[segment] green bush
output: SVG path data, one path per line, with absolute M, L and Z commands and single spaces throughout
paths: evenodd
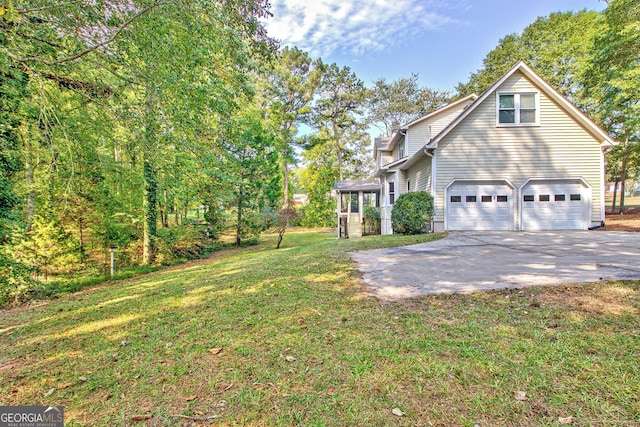
M 364 221 L 367 223 L 375 223 L 380 221 L 380 211 L 378 207 L 370 206 L 368 206 L 364 208 L 363 215 Z
M 430 232 L 430 224 L 434 211 L 433 198 L 428 192 L 410 192 L 402 195 L 397 199 L 393 207 L 391 217 L 393 232 L 400 234 L 420 234 Z
M 159 264 L 170 265 L 182 260 L 191 260 L 205 257 L 220 249 L 221 243 L 214 240 L 207 236 L 206 226 L 182 225 L 164 229 L 159 229 L 156 241 L 157 248 L 156 263 Z

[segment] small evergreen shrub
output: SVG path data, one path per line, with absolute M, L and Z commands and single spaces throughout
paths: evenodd
M 433 197 L 428 192 L 410 192 L 402 195 L 397 199 L 393 207 L 391 217 L 393 232 L 399 234 L 422 234 L 430 231 L 430 224 L 434 210 Z

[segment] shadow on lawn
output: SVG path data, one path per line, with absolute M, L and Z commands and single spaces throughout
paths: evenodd
M 313 235 L 307 243 L 293 239 L 287 250 L 261 250 L 224 254 L 206 262 L 176 267 L 69 296 L 39 307 L 27 307 L 0 313 L 1 373 L 6 380 L 0 387 L 1 404 L 25 404 L 43 397 L 68 407 L 68 419 L 81 424 L 131 424 L 132 415 L 152 414 L 151 425 L 177 425 L 176 414 L 214 416 L 241 425 L 337 424 L 341 425 L 440 424 L 551 424 L 562 414 L 580 414 L 585 425 L 602 418 L 631 417 L 635 410 L 631 384 L 638 379 L 629 363 L 638 338 L 632 334 L 639 306 L 638 282 L 548 289 L 537 288 L 466 295 L 427 297 L 390 303 L 362 297 L 357 271 L 345 253 L 370 242 L 340 242 Z M 513 390 L 526 390 L 531 399 L 525 402 L 513 399 Z M 390 413 L 393 407 L 401 407 L 407 416 L 398 418 Z

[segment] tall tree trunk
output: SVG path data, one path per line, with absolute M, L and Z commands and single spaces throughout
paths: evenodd
M 183 214 L 183 223 L 186 223 L 186 221 L 188 218 L 188 213 L 189 203 L 188 196 L 187 194 L 187 199 L 185 200 Z
M 156 208 L 157 196 L 157 186 L 155 166 L 151 157 L 151 153 L 145 152 L 143 156 L 144 179 L 145 183 L 144 190 L 143 210 L 144 214 L 143 249 L 143 265 L 149 265 L 154 261 L 155 255 L 155 240 L 157 233 L 157 212 Z
M 283 208 L 288 210 L 290 202 L 289 197 L 289 177 L 288 162 L 285 158 L 285 160 L 283 160 L 283 197 L 284 199 Z
M 627 167 L 628 151 L 628 140 L 626 140 L 624 144 L 622 161 L 621 170 L 621 176 L 620 205 L 619 214 L 624 216 L 624 211 L 625 207 L 624 204 L 626 184 Z
M 337 157 L 339 173 L 339 180 L 343 180 L 343 171 L 342 152 L 340 143 L 340 139 L 337 126 L 335 122 L 332 125 L 333 129 L 333 133 L 335 140 L 337 151 Z
M 145 112 L 145 139 L 143 157 L 144 190 L 143 209 L 144 218 L 143 239 L 143 257 L 142 262 L 144 266 L 153 263 L 155 256 L 155 240 L 157 233 L 157 179 L 154 158 L 154 147 L 157 136 L 155 130 L 156 128 L 152 90 L 148 85 L 146 89 Z
M 282 148 L 282 156 L 283 186 L 283 208 L 288 209 L 290 204 L 289 195 L 289 163 L 288 165 L 290 143 L 289 139 L 291 126 L 294 124 L 290 121 L 284 122 L 284 131 L 283 136 L 286 140 L 286 142 Z
M 164 215 L 162 218 L 162 222 L 163 228 L 167 228 L 169 227 L 168 220 L 169 213 L 168 196 L 166 188 L 163 193 L 164 207 Z
M 619 180 L 616 179 L 614 182 L 614 187 L 612 204 L 611 213 L 614 214 L 615 212 L 616 203 L 618 186 L 619 184 Z

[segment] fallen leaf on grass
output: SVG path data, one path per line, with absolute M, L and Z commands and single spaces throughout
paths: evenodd
M 193 396 L 189 396 L 184 399 L 188 402 L 195 400 L 199 396 L 195 395 L 191 395 Z
M 57 387 L 60 389 L 65 389 L 70 387 L 73 386 L 73 383 L 70 382 L 63 384 Z
M 48 397 L 52 395 L 55 390 L 55 388 L 51 388 L 51 389 L 44 393 L 43 395 L 44 397 Z
M 207 350 L 211 353 L 215 355 L 219 354 L 223 349 L 224 348 L 210 348 L 212 349 Z
M 89 379 L 85 376 L 81 376 L 80 378 L 79 376 L 79 380 L 83 382 L 89 381 L 87 380 Z
M 289 362 L 293 362 L 297 360 L 296 359 L 294 356 L 288 355 L 284 356 L 283 354 L 280 354 L 280 358 L 281 358 Z
M 135 415 L 131 417 L 131 420 L 134 421 L 141 421 L 150 419 L 153 416 L 149 414 L 144 414 L 146 415 Z
M 400 417 L 405 415 L 404 414 L 399 408 L 393 408 L 392 410 L 392 414 L 393 414 Z
M 522 401 L 526 401 L 527 399 L 526 392 L 524 391 L 514 391 L 514 396 L 516 400 Z
M 572 424 L 573 422 L 573 417 L 571 416 L 567 417 L 559 417 L 558 419 L 558 423 L 561 424 Z

